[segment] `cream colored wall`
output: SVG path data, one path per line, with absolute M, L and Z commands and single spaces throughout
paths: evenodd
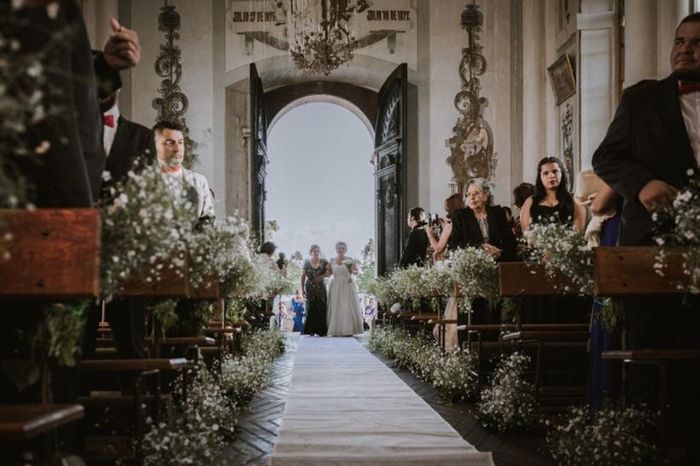
M 449 186 L 453 176 L 451 168 L 445 163 L 450 151 L 445 142 L 453 135 L 452 129 L 459 117 L 453 103 L 455 95 L 461 90 L 461 81 L 458 71 L 463 49 L 467 44 L 467 32 L 461 28 L 460 18 L 466 2 L 459 0 L 430 0 L 430 37 L 419 37 L 419 41 L 429 41 L 429 111 L 420 118 L 428 118 L 430 127 L 429 152 L 423 152 L 422 157 L 430 159 L 430 172 L 423 175 L 429 177 L 430 183 L 429 210 L 442 213 L 444 199 L 450 195 Z M 484 112 L 484 119 L 490 124 L 494 137 L 494 149 L 498 163 L 496 169 L 496 203 L 510 204 L 511 181 L 510 177 L 511 157 L 510 125 L 512 116 L 511 71 L 510 0 L 496 0 L 487 2 L 480 2 L 484 20 L 479 40 L 483 47 L 482 53 L 487 61 L 487 71 L 480 78 L 482 86 L 480 95 L 488 99 L 489 103 Z
M 181 16 L 180 38 L 175 44 L 181 48 L 181 62 L 184 67 L 179 87 L 189 100 L 189 108 L 184 115 L 192 137 L 198 144 L 197 150 L 199 158 L 194 170 L 207 177 L 219 200 L 223 199 L 223 186 L 215 182 L 215 156 L 213 148 L 214 100 L 213 81 L 213 10 L 211 1 L 193 0 L 174 0 L 170 2 Z M 152 104 L 153 99 L 159 96 L 158 90 L 162 78 L 155 74 L 154 65 L 160 50 L 160 45 L 165 43 L 165 34 L 158 30 L 158 16 L 163 2 L 158 0 L 137 0 L 130 3 L 131 26 L 139 35 L 142 48 L 142 63 L 132 71 L 132 93 L 131 97 L 132 119 L 149 127 L 155 123 L 157 113 Z M 222 204 L 217 209 L 222 212 Z

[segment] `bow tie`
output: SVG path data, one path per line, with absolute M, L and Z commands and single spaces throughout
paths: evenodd
M 680 81 L 679 84 L 679 94 L 682 95 L 700 91 L 700 82 Z
M 113 128 L 115 127 L 115 122 L 114 115 L 108 114 L 107 115 L 103 115 L 103 125 Z

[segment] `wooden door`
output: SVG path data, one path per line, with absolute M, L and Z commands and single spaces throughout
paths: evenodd
M 265 185 L 267 159 L 267 123 L 264 111 L 263 100 L 263 89 L 262 82 L 257 72 L 255 64 L 250 64 L 250 144 L 251 190 L 251 208 L 250 225 L 251 231 L 260 241 L 264 241 L 266 192 Z
M 375 126 L 375 149 L 374 153 L 375 167 L 377 260 L 377 273 L 381 275 L 392 269 L 399 260 L 403 243 L 407 235 L 406 178 L 407 94 L 407 64 L 401 64 L 392 72 L 379 91 L 377 120 Z

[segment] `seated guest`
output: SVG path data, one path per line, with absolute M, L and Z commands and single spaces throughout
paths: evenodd
M 522 207 L 520 215 L 521 224 L 524 232 L 536 223 L 547 222 L 556 222 L 571 225 L 579 232 L 583 232 L 585 228 L 586 212 L 584 207 L 576 203 L 567 188 L 567 175 L 564 170 L 562 162 L 557 157 L 545 157 L 538 162 L 537 177 L 534 194 L 526 200 Z
M 406 267 L 410 265 L 414 265 L 423 266 L 426 258 L 426 252 L 428 245 L 428 237 L 426 230 L 427 221 L 424 209 L 416 207 L 410 210 L 407 221 L 408 225 L 412 229 L 410 233 L 405 247 L 399 262 L 399 267 Z

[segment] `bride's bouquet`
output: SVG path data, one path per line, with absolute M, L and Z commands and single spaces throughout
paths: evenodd
M 354 260 L 349 258 L 347 258 L 342 261 L 343 266 L 344 264 L 348 270 L 350 274 L 349 282 L 352 283 L 352 276 L 354 264 Z

